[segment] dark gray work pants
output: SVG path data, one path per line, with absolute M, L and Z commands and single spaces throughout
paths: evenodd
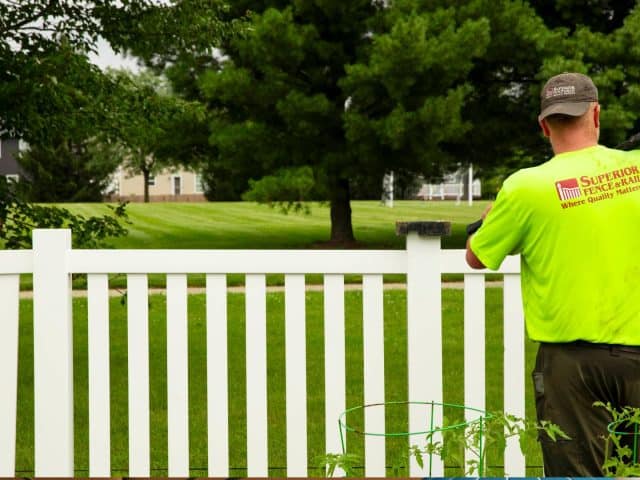
M 604 408 L 592 406 L 595 401 L 609 402 L 615 407 L 631 406 L 640 408 L 640 348 L 575 342 L 567 344 L 540 344 L 533 376 L 538 421 L 547 420 L 558 425 L 571 439 L 552 442 L 544 432 L 539 436 L 542 450 L 546 476 L 563 477 L 602 477 L 605 452 L 604 437 L 607 433 L 607 426 L 612 420 L 610 415 Z

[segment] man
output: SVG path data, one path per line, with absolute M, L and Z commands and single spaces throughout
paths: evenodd
M 533 377 L 538 419 L 550 421 L 560 426 L 571 439 L 552 442 L 545 434 L 540 437 L 546 476 L 603 476 L 604 440 L 610 418 L 605 409 L 593 407 L 595 401 L 610 402 L 615 407 L 640 406 L 640 151 L 623 152 L 598 145 L 600 118 L 597 89 L 589 77 L 576 73 L 565 73 L 551 78 L 541 91 L 541 111 L 538 120 L 544 134 L 550 141 L 555 156 L 542 165 L 518 171 L 506 180 L 493 206 L 485 212 L 484 220 L 471 226 L 467 249 L 467 261 L 471 267 L 497 269 L 508 254 L 520 254 L 523 301 L 527 333 L 531 339 L 540 343 Z

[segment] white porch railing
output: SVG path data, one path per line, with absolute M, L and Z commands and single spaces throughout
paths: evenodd
M 307 393 L 305 337 L 305 274 L 324 274 L 324 322 L 325 364 L 326 452 L 341 452 L 337 418 L 346 408 L 344 274 L 363 274 L 364 403 L 385 402 L 382 287 L 382 274 L 407 274 L 408 368 L 408 394 L 411 401 L 443 401 L 441 273 L 464 273 L 464 404 L 480 409 L 485 407 L 485 346 L 476 339 L 485 337 L 485 273 L 471 270 L 465 263 L 463 251 L 440 249 L 440 236 L 450 225 L 436 221 L 404 224 L 400 230 L 407 235 L 406 250 L 382 251 L 183 250 L 73 250 L 69 230 L 34 230 L 32 251 L 0 251 L 0 476 L 15 476 L 16 413 L 19 274 L 33 274 L 34 304 L 35 476 L 74 476 L 71 273 L 88 274 L 89 396 L 89 476 L 111 477 L 110 452 L 109 322 L 108 273 L 127 273 L 128 308 L 129 476 L 150 476 L 148 273 L 167 273 L 168 476 L 189 477 L 187 298 L 187 273 L 206 273 L 208 420 L 208 476 L 229 477 L 229 449 L 227 355 L 227 274 L 245 273 L 246 302 L 247 476 L 268 477 L 266 334 L 266 273 L 285 273 L 286 424 L 287 476 L 308 476 L 307 441 Z M 518 258 L 508 258 L 499 272 L 504 273 L 504 410 L 521 418 L 525 416 L 524 337 Z M 365 476 L 385 476 L 385 439 L 365 437 Z M 515 438 L 511 438 L 505 450 L 505 474 L 525 477 L 525 462 Z M 366 431 L 384 431 L 385 416 L 375 409 L 364 414 Z M 421 431 L 424 419 L 420 411 L 409 408 L 409 431 Z M 427 475 L 414 461 L 409 468 L 411 477 Z M 434 462 L 432 475 L 444 476 L 443 462 Z M 442 423 L 441 413 L 436 412 L 435 425 Z
M 464 192 L 464 185 L 461 181 L 456 183 L 423 184 L 416 196 L 418 198 L 429 200 L 437 199 L 441 200 L 450 199 L 462 199 Z M 475 198 L 480 198 L 482 194 L 481 187 L 481 182 L 479 179 L 475 179 L 472 184 L 472 196 Z

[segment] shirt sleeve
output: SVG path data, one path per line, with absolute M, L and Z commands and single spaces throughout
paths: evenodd
M 518 200 L 517 189 L 513 188 L 511 179 L 507 179 L 499 193 L 493 206 L 479 230 L 471 237 L 470 248 L 479 260 L 487 267 L 492 270 L 497 270 L 507 255 L 520 253 L 520 248 L 525 232 L 525 222 L 526 214 Z

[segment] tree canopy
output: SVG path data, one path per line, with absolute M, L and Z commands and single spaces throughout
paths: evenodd
M 188 151 L 178 151 L 174 144 L 179 143 L 180 131 L 176 126 L 199 121 L 203 111 L 198 104 L 186 101 L 171 94 L 169 86 L 160 78 L 148 72 L 136 74 L 113 70 L 109 75 L 118 87 L 116 93 L 111 99 L 117 104 L 109 123 L 111 128 L 109 134 L 103 136 L 103 145 L 117 161 L 119 166 L 132 174 L 142 174 L 144 181 L 144 201 L 149 202 L 149 177 L 168 166 L 174 166 L 184 163 L 188 163 L 191 158 Z
M 400 15 L 397 10 L 364 0 L 344 3 L 337 1 L 293 2 L 285 6 L 252 11 L 249 29 L 224 46 L 225 57 L 219 69 L 206 72 L 200 79 L 200 87 L 212 110 L 210 144 L 218 151 L 214 161 L 224 168 L 249 174 L 256 182 L 254 193 L 269 190 L 269 198 L 281 201 L 295 201 L 301 198 L 290 198 L 291 189 L 265 189 L 265 182 L 278 185 L 268 178 L 306 176 L 309 195 L 328 199 L 331 205 L 332 241 L 346 243 L 354 241 L 349 204 L 351 186 L 361 178 L 382 177 L 388 170 L 403 170 L 438 175 L 452 159 L 442 145 L 463 136 L 471 126 L 461 118 L 461 109 L 474 87 L 466 81 L 475 59 L 483 54 L 489 41 L 488 23 L 485 19 L 457 21 L 454 9 Z
M 637 128 L 637 20 L 639 8 L 633 0 L 619 2 L 595 1 L 585 5 L 575 1 L 455 0 L 340 1 L 336 0 L 240 0 L 225 6 L 217 0 L 187 0 L 174 3 L 176 18 L 199 18 L 190 41 L 128 44 L 149 65 L 165 72 L 179 94 L 206 104 L 209 121 L 192 129 L 190 138 L 206 156 L 205 170 L 219 182 L 218 191 L 235 198 L 246 188 L 244 198 L 272 202 L 299 202 L 306 199 L 330 200 L 333 242 L 353 241 L 349 202 L 355 191 L 374 186 L 378 194 L 383 174 L 393 170 L 401 178 L 418 175 L 433 177 L 471 162 L 483 174 L 507 173 L 519 167 L 536 164 L 549 157 L 550 149 L 536 127 L 540 88 L 548 76 L 570 69 L 591 74 L 600 88 L 603 107 L 602 142 L 613 145 Z M 207 42 L 202 25 L 232 34 L 217 36 L 217 42 Z M 211 7 L 199 17 L 197 6 L 204 2 Z M 206 133 L 208 145 L 201 145 Z
M 399 178 L 433 177 L 472 162 L 483 175 L 507 174 L 516 168 L 543 162 L 551 153 L 537 126 L 540 87 L 550 75 L 571 70 L 590 74 L 599 88 L 602 107 L 602 144 L 615 145 L 639 129 L 640 87 L 640 6 L 635 0 L 590 2 L 535 0 L 351 0 L 237 0 L 175 0 L 170 3 L 126 0 L 66 1 L 32 0 L 3 3 L 0 7 L 0 97 L 3 128 L 21 133 L 27 141 L 49 145 L 91 138 L 96 125 L 117 136 L 144 141 L 159 159 L 181 159 L 203 168 L 211 199 L 243 198 L 292 205 L 308 199 L 327 200 L 331 203 L 331 241 L 348 244 L 354 240 L 349 200 L 366 190 L 379 194 L 383 174 L 393 171 Z M 85 58 L 100 34 L 116 48 L 138 55 L 149 68 L 166 76 L 180 101 L 171 103 L 145 88 L 126 90 L 130 85 L 101 74 Z M 171 108 L 197 101 L 202 107 L 197 115 L 181 115 Z M 149 138 L 166 127 L 181 132 L 169 142 Z M 113 98 L 128 98 L 118 110 Z
M 1 107 L 0 129 L 14 133 L 30 143 L 45 144 L 60 136 L 86 135 L 77 131 L 100 125 L 109 107 L 110 85 L 97 67 L 89 62 L 87 54 L 94 49 L 98 38 L 107 25 L 114 25 L 123 19 L 136 19 L 150 4 L 148 0 L 136 1 L 99 0 L 95 1 L 45 0 L 28 0 L 17 2 L 0 2 L 0 103 Z
M 104 171 L 108 166 L 95 164 L 90 153 L 92 139 L 105 128 L 111 107 L 110 100 L 114 85 L 88 60 L 87 53 L 94 49 L 98 37 L 107 25 L 117 25 L 122 18 L 134 19 L 151 4 L 146 0 L 94 0 L 24 0 L 0 2 L 0 134 L 17 136 L 29 143 L 31 149 L 24 159 L 33 183 L 30 195 L 41 200 L 95 200 L 100 198 L 106 176 Z M 74 229 L 74 243 L 85 246 L 95 246 L 108 236 L 122 235 L 127 231 L 118 223 L 124 214 L 124 206 L 117 208 L 114 215 L 87 219 L 56 207 L 32 205 L 26 201 L 21 189 L 8 184 L 3 177 L 0 181 L 0 235 L 6 248 L 26 247 L 30 243 L 30 229 L 69 226 Z

